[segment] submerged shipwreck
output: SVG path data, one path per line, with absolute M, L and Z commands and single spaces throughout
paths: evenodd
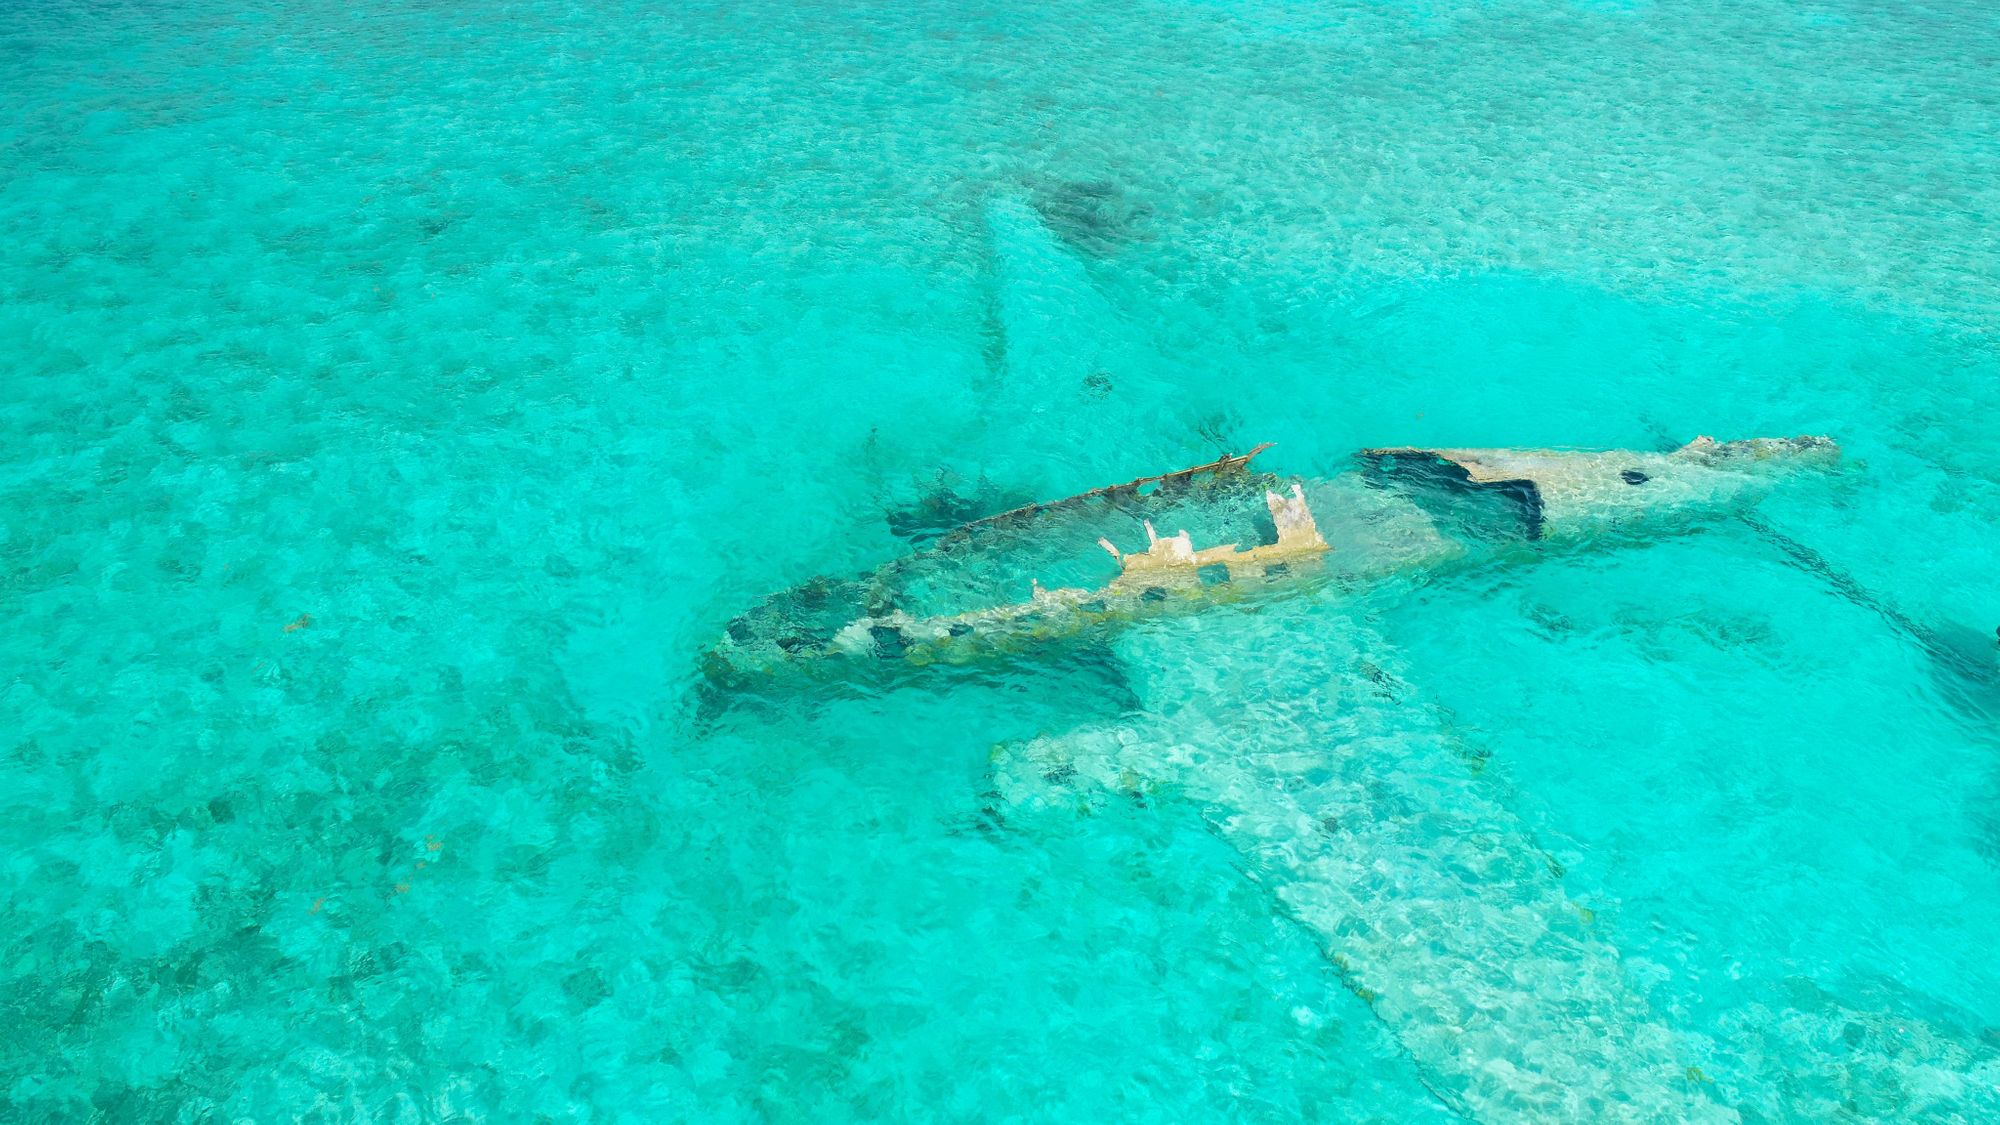
M 1353 588 L 1497 554 L 1531 543 L 1577 541 L 1715 514 L 1752 499 L 1779 471 L 1837 462 L 1839 447 L 1829 438 L 1803 436 L 1719 442 L 1704 436 L 1670 452 L 1509 449 L 1383 448 L 1358 452 L 1354 469 L 1322 479 L 1287 478 L 1251 467 L 1268 445 L 1214 461 L 980 519 L 941 536 L 927 548 L 855 579 L 817 579 L 779 594 L 731 622 L 706 661 L 710 679 L 730 687 L 793 674 L 820 676 L 935 664 L 963 664 L 1030 650 L 1126 623 L 1193 612 L 1220 603 L 1332 586 Z
M 1233 863 L 1316 948 L 1409 1060 L 1418 1081 L 1449 1115 L 1480 1121 L 1729 1122 L 1839 1116 L 1891 1089 L 1910 1118 L 1972 1120 L 2000 1086 L 2000 1051 L 1868 995 L 1814 995 L 1786 1018 L 1695 1019 L 1657 1001 L 1657 967 L 1626 954 L 1618 927 L 1599 924 L 1592 894 L 1575 890 L 1475 738 L 1344 595 L 1604 542 L 1640 542 L 1716 516 L 1739 516 L 1794 563 L 1936 653 L 1941 637 L 1871 594 L 1809 548 L 1760 523 L 1746 507 L 1787 472 L 1835 465 L 1841 454 L 1829 438 L 1804 437 L 1720 442 L 1703 437 L 1669 452 L 1408 448 L 1361 450 L 1348 471 L 1306 480 L 1257 470 L 1252 452 L 973 521 L 861 577 L 808 581 L 736 618 L 709 655 L 709 675 L 725 693 L 857 677 L 871 683 L 927 665 L 966 666 L 1032 652 L 1068 669 L 1110 668 L 1125 692 L 1117 706 L 1079 714 L 1079 723 L 993 746 L 981 823 L 1028 833 L 1106 808 L 1175 803 L 1236 852 Z M 1812 1056 L 1834 1041 L 1854 1047 L 1840 1064 L 1779 1090 L 1763 1080 L 1756 1060 Z M 1255 611 L 1189 617 L 1233 604 Z M 1089 660 L 1064 663 L 1072 644 Z

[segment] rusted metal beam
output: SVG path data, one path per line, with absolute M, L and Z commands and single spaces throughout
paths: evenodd
M 1275 443 L 1265 441 L 1242 455 L 1226 455 L 1212 462 L 1171 472 L 1138 478 L 1121 484 L 1105 486 L 1056 501 L 1029 504 L 969 522 L 947 534 L 946 540 L 979 527 L 1081 505 L 1090 500 L 1132 493 L 1151 484 L 1183 481 L 1200 474 L 1218 474 L 1242 468 Z

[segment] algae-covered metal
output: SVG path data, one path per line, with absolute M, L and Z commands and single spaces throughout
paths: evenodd
M 974 521 L 939 538 L 930 547 L 856 578 L 815 580 L 775 596 L 732 622 L 708 659 L 710 676 L 725 684 L 751 682 L 790 671 L 827 672 L 855 666 L 958 664 L 1029 649 L 1098 628 L 1193 611 L 1227 601 L 1333 584 L 1356 586 L 1483 553 L 1506 541 L 1576 540 L 1636 525 L 1711 511 L 1753 495 L 1775 468 L 1837 460 L 1838 448 L 1825 437 L 1718 442 L 1704 437 L 1671 452 L 1387 448 L 1361 451 L 1356 470 L 1318 479 L 1286 478 L 1250 467 L 1264 449 Z

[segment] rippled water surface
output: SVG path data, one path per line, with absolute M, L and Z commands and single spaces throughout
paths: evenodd
M 1043 4 L 53 3 L 0 5 L 0 1109 L 9 1121 L 1535 1120 L 1992 1120 L 2000 1116 L 2000 357 L 2000 9 L 1988 3 Z M 739 612 L 814 575 L 866 572 L 953 520 L 1276 442 L 1261 466 L 1321 478 L 1378 444 L 1667 448 L 1692 436 L 1837 435 L 1844 467 L 1780 485 L 1754 517 L 1150 625 L 967 673 L 723 698 L 703 687 L 703 654 Z

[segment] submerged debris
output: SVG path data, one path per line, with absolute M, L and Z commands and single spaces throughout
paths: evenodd
M 1529 540 L 1589 533 L 1632 515 L 1697 504 L 1721 492 L 1736 492 L 1747 469 L 1761 462 L 1837 461 L 1839 447 L 1828 437 L 1804 437 L 1720 442 L 1703 436 L 1672 452 L 1385 448 L 1364 450 L 1361 455 L 1378 481 L 1394 483 L 1399 476 L 1414 480 L 1422 489 L 1462 494 L 1485 494 L 1503 499 L 1515 507 L 1522 531 Z
M 1021 495 L 1005 492 L 983 478 L 968 487 L 951 473 L 940 473 L 935 481 L 925 488 L 915 500 L 888 508 L 884 519 L 894 535 L 919 546 L 928 544 L 942 534 L 996 512 L 1016 506 L 1021 502 Z
M 1267 445 L 1198 466 L 1092 490 L 1054 503 L 1022 505 L 939 532 L 934 522 L 967 514 L 974 503 L 943 483 L 909 511 L 890 515 L 899 534 L 929 540 L 929 548 L 856 579 L 816 580 L 774 597 L 731 623 L 709 659 L 710 674 L 723 684 L 797 667 L 956 664 L 1026 650 L 1104 626 L 1181 613 L 1259 593 L 1325 583 L 1358 584 L 1468 556 L 1497 541 L 1580 537 L 1658 517 L 1704 511 L 1751 492 L 1772 465 L 1829 463 L 1839 452 L 1829 439 L 1804 437 L 1720 443 L 1703 437 L 1673 452 L 1376 448 L 1360 453 L 1361 471 L 1322 480 L 1287 479 L 1248 468 Z

